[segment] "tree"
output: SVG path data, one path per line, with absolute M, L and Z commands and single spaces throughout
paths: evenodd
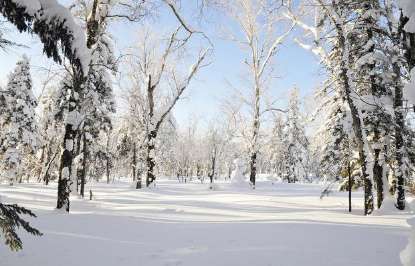
M 84 21 L 85 27 L 89 37 L 87 41 L 90 44 L 95 44 L 91 48 L 91 58 L 90 67 L 82 90 L 79 95 L 81 122 L 78 130 L 76 139 L 77 143 L 76 155 L 77 167 L 77 178 L 80 184 L 80 194 L 83 198 L 88 165 L 90 160 L 89 156 L 97 158 L 100 157 L 104 158 L 106 153 L 104 146 L 98 144 L 98 140 L 100 132 L 104 131 L 108 134 L 112 127 L 111 114 L 115 112 L 115 103 L 112 90 L 112 78 L 115 74 L 117 70 L 117 61 L 114 56 L 113 40 L 111 36 L 107 31 L 110 20 L 114 14 L 112 9 L 116 8 L 114 1 L 93 1 L 77 0 L 72 11 Z M 129 14 L 125 16 L 133 16 Z
M 305 128 L 301 120 L 301 114 L 299 108 L 298 89 L 293 89 L 290 94 L 288 111 L 286 125 L 287 123 L 286 132 L 286 141 L 288 148 L 284 162 L 288 171 L 286 174 L 288 182 L 295 182 L 299 180 L 301 175 L 303 177 L 300 179 L 308 178 L 308 169 L 309 143 L 308 139 L 305 134 Z
M 57 62 L 61 62 L 61 58 L 59 54 L 59 44 L 63 53 L 69 60 L 80 71 L 76 72 L 81 76 L 85 73 L 89 63 L 89 53 L 85 46 L 84 37 L 78 27 L 73 20 L 67 9 L 53 0 L 44 1 L 42 0 L 36 0 L 28 2 L 24 1 L 8 0 L 0 1 L 0 13 L 8 20 L 15 25 L 20 32 L 28 32 L 37 34 L 44 46 L 44 51 L 47 56 L 52 58 Z M 2 209 L 8 213 L 2 221 L 5 221 L 2 226 L 11 237 L 9 243 L 14 243 L 17 247 L 21 247 L 21 243 L 14 231 L 15 226 L 21 225 L 27 230 L 36 234 L 37 232 L 29 227 L 28 223 L 20 219 L 16 213 L 30 213 L 17 206 L 9 208 L 13 211 L 8 212 L 8 206 L 1 204 Z M 5 98 L 0 95 L 0 103 L 5 104 Z M 69 209 L 69 201 L 68 203 L 68 211 Z
M 281 22 L 283 9 L 291 5 L 291 1 L 287 1 L 287 6 L 281 5 L 275 1 L 253 0 L 236 0 L 234 1 L 229 1 L 227 5 L 229 15 L 233 18 L 239 28 L 241 37 L 230 37 L 248 53 L 244 62 L 247 66 L 250 78 L 250 90 L 252 93 L 251 99 L 247 101 L 252 109 L 252 121 L 249 153 L 250 155 L 250 182 L 253 188 L 255 188 L 258 155 L 259 151 L 259 144 L 261 121 L 261 116 L 267 111 L 263 107 L 263 96 L 272 72 L 272 64 L 280 46 L 291 31 L 293 26 L 281 34 L 281 30 L 277 31 L 285 24 Z
M 313 44 L 308 45 L 298 41 L 301 46 L 310 50 L 320 57 L 328 73 L 328 83 L 331 87 L 324 87 L 325 90 L 330 88 L 338 92 L 337 95 L 341 97 L 347 111 L 350 115 L 350 131 L 346 127 L 344 132 L 350 132 L 354 133 L 350 137 L 355 145 L 358 157 L 364 188 L 364 210 L 366 216 L 373 211 L 374 206 L 373 201 L 371 171 L 368 166 L 369 158 L 369 146 L 363 121 L 361 103 L 355 99 L 360 99 L 358 92 L 358 86 L 356 69 L 354 67 L 357 62 L 355 52 L 360 50 L 358 45 L 355 51 L 356 36 L 353 33 L 356 21 L 366 17 L 359 15 L 356 11 L 359 6 L 354 0 L 342 1 L 336 1 L 317 0 L 312 1 L 317 10 L 315 27 L 307 25 L 296 16 L 291 13 L 287 15 L 305 30 L 311 36 Z
M 59 166 L 57 158 L 58 157 L 60 142 L 60 137 L 63 133 L 63 111 L 61 103 L 63 91 L 54 86 L 46 89 L 39 101 L 40 108 L 39 131 L 41 139 L 41 156 L 38 163 L 41 164 L 42 169 L 39 173 L 38 180 L 42 180 L 47 186 L 49 182 L 57 177 L 53 173 L 57 172 Z
M 200 68 L 204 66 L 204 62 L 210 49 L 203 50 L 200 52 L 195 63 L 191 66 L 188 74 L 181 78 L 178 69 L 180 62 L 175 58 L 185 47 L 188 38 L 181 40 L 178 36 L 182 27 L 178 27 L 170 36 L 167 42 L 164 46 L 160 46 L 155 43 L 159 42 L 147 31 L 136 56 L 131 58 L 133 67 L 132 75 L 134 87 L 132 97 L 134 94 L 140 103 L 133 105 L 139 108 L 136 112 L 140 113 L 140 124 L 144 126 L 146 137 L 144 144 L 146 148 L 146 186 L 148 187 L 155 181 L 156 177 L 154 172 L 156 164 L 155 160 L 156 144 L 156 140 L 161 127 L 172 110 L 181 97 Z M 171 87 L 171 91 L 166 98 L 161 90 L 163 83 Z M 141 187 L 137 183 L 137 188 Z
M 286 133 L 285 122 L 282 116 L 278 115 L 275 119 L 273 123 L 273 127 L 271 132 L 269 146 L 269 153 L 270 167 L 270 171 L 278 177 L 282 179 L 285 175 L 284 167 L 286 163 L 288 150 L 287 148 L 288 146 Z
M 403 99 L 404 93 L 411 104 L 415 103 L 414 96 L 415 56 L 415 36 L 414 15 L 413 5 L 408 0 L 399 1 L 400 9 L 400 16 L 398 22 L 393 23 L 392 17 L 395 11 L 394 6 L 389 6 L 389 22 L 389 26 L 392 36 L 393 43 L 398 46 L 403 53 L 403 59 L 395 60 L 394 65 L 394 69 L 396 74 L 395 87 L 395 95 L 394 104 L 396 125 L 395 130 L 395 167 L 396 185 L 395 196 L 397 200 L 396 207 L 402 210 L 405 208 L 405 180 L 409 173 L 405 169 L 405 161 L 411 161 L 404 158 L 409 152 L 408 142 L 405 143 L 405 137 L 410 140 L 410 133 L 404 136 L 405 120 L 403 104 Z M 409 74 L 410 83 L 405 87 L 401 79 L 402 68 Z M 411 131 L 408 126 L 406 132 Z M 406 153 L 403 151 L 406 147 Z M 391 28 L 395 25 L 395 28 Z
M 0 2 L 0 13 L 9 21 L 16 26 L 19 31 L 33 33 L 39 36 L 40 40 L 44 46 L 43 47 L 44 53 L 49 57 L 53 58 L 56 62 L 61 63 L 62 61 L 59 51 L 60 49 L 70 62 L 80 70 L 79 73 L 86 73 L 89 65 L 89 52 L 86 46 L 85 37 L 82 31 L 73 19 L 68 9 L 63 6 L 54 0 L 35 0 L 31 1 L 11 0 L 5 0 Z
M 0 168 L 2 175 L 8 178 L 11 184 L 22 177 L 23 173 L 25 155 L 35 153 L 39 140 L 35 118 L 35 108 L 37 104 L 32 91 L 32 82 L 30 74 L 30 67 L 28 58 L 24 55 L 22 60 L 18 61 L 15 69 L 10 75 L 5 91 L 0 92 L 6 96 L 5 109 L 0 115 L 0 125 L 2 129 L 0 137 L 0 153 L 1 163 Z
M 24 215 L 28 215 L 32 217 L 37 217 L 34 213 L 27 209 L 19 206 L 15 204 L 4 204 L 0 203 L 0 229 L 1 229 L 5 239 L 5 244 L 9 246 L 11 250 L 16 251 L 22 249 L 22 242 L 18 235 L 17 236 L 16 230 L 21 227 L 27 232 L 33 235 L 40 236 L 43 234 L 39 231 L 31 226 L 27 221 L 24 220 L 19 216 Z

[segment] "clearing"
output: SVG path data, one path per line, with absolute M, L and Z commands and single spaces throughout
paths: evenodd
M 56 184 L 46 186 L 39 184 L 18 184 L 14 186 L 0 185 L 0 193 L 3 202 L 20 204 L 31 209 L 38 215 L 38 219 L 31 219 L 32 224 L 45 234 L 36 238 L 20 231 L 24 244 L 23 251 L 11 253 L 5 245 L 0 245 L 0 266 L 67 266 L 71 265 L 109 266 L 154 265 L 223 266 L 238 265 L 263 266 L 267 265 L 290 266 L 400 266 L 399 254 L 406 244 L 409 230 L 406 220 L 409 216 L 408 212 L 383 214 L 364 217 L 362 207 L 362 192 L 353 193 L 353 213 L 347 213 L 347 193 L 335 192 L 321 201 L 319 197 L 323 185 L 311 184 L 295 184 L 259 182 L 256 190 L 224 183 L 217 184 L 214 191 L 209 190 L 207 184 L 193 183 L 179 183 L 173 180 L 160 180 L 156 188 L 139 190 L 132 188 L 130 183 L 120 181 L 108 185 L 103 183 L 88 185 L 92 187 L 95 198 L 91 201 L 72 196 L 71 213 L 67 214 L 55 210 L 56 194 Z

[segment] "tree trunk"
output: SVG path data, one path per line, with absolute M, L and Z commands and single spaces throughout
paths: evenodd
M 134 141 L 133 148 L 132 165 L 132 177 L 134 183 L 136 181 L 136 177 L 137 161 L 137 157 L 136 144 Z
M 352 212 L 352 171 L 351 166 L 349 161 L 348 163 L 348 185 L 349 193 L 348 197 L 349 205 L 349 212 Z
M 43 176 L 38 178 L 44 181 L 45 185 L 48 185 L 49 181 L 49 171 L 51 156 L 51 145 L 49 144 L 47 144 L 45 148 L 46 150 L 44 160 L 41 161 L 44 161 L 44 167 L 43 165 L 44 171 L 41 171 L 41 174 L 43 174 Z
M 49 160 L 48 158 L 49 162 L 45 166 L 46 168 L 43 177 L 43 179 L 45 183 L 45 185 L 48 185 L 50 178 L 50 176 L 49 171 L 53 162 L 58 154 L 58 151 L 56 151 L 52 158 Z M 49 145 L 48 153 L 50 153 L 51 152 L 51 148 Z M 49 158 L 49 155 L 48 156 Z
M 84 195 L 84 191 L 86 180 L 87 163 L 88 157 L 88 150 L 86 137 L 86 133 L 84 132 L 82 137 L 83 141 L 83 147 L 82 151 L 83 155 L 82 164 L 81 179 L 80 190 L 80 194 L 82 197 L 83 199 Z
M 211 159 L 212 161 L 211 167 L 211 171 L 209 175 L 211 185 L 213 183 L 213 179 L 215 174 L 216 160 L 216 150 L 215 150 L 213 155 Z
M 155 151 L 155 141 L 157 136 L 157 132 L 155 130 L 151 130 L 148 135 L 147 152 L 147 157 L 146 159 L 147 167 L 146 186 L 148 187 L 154 182 L 156 178 L 154 173 L 155 161 L 154 155 Z
M 404 188 L 405 180 L 405 174 L 403 170 L 403 155 L 405 146 L 404 141 L 403 135 L 403 131 L 405 127 L 405 122 L 403 112 L 403 87 L 399 85 L 395 87 L 394 107 L 395 121 L 395 126 L 394 130 L 395 136 L 394 140 L 395 142 L 395 163 L 396 163 L 394 171 L 395 177 L 397 181 L 396 184 L 396 189 L 394 189 L 396 201 L 396 207 L 400 210 L 405 210 L 405 192 Z M 396 64 L 394 67 L 396 73 L 399 73 L 400 69 Z
M 253 125 L 253 133 L 251 143 L 251 148 L 250 169 L 250 182 L 252 186 L 253 189 L 255 189 L 257 165 L 257 156 L 258 150 L 257 152 L 258 139 L 260 124 L 260 88 L 258 84 L 258 78 L 256 75 L 255 98 L 254 118 Z
M 107 184 L 111 183 L 110 182 L 110 153 L 109 149 L 110 141 L 110 134 L 109 132 L 107 136 L 106 151 L 106 170 Z
M 109 160 L 109 159 L 107 156 L 106 161 L 106 170 L 107 184 L 111 183 L 110 182 L 110 168 L 109 163 L 110 165 Z
M 71 191 L 72 179 L 71 180 L 72 174 L 73 148 L 76 132 L 72 124 L 67 123 L 65 126 L 65 131 L 64 140 L 62 145 L 63 149 L 59 170 L 58 188 L 57 209 L 65 208 L 66 211 L 69 212 L 70 208 L 69 196 Z M 70 112 L 76 112 L 75 108 L 77 105 L 75 99 L 69 102 L 75 104 L 69 104 Z
M 380 163 L 379 159 L 380 159 L 381 150 L 380 145 L 381 145 L 380 140 L 380 133 L 378 129 L 379 125 L 375 125 L 374 132 L 374 136 L 373 140 L 374 144 L 374 155 L 373 174 L 373 178 L 376 185 L 377 201 L 377 208 L 379 209 L 382 205 L 384 198 L 384 188 L 383 179 L 384 181 L 383 175 L 384 175 L 383 171 L 383 167 Z
M 346 50 L 346 42 L 343 31 L 340 25 L 336 25 L 338 33 L 339 45 L 342 54 L 340 62 L 340 76 L 342 84 L 344 88 L 344 96 L 349 107 L 351 112 L 352 120 L 352 125 L 359 156 L 359 162 L 361 166 L 362 179 L 364 184 L 364 214 L 367 215 L 372 214 L 374 206 L 373 202 L 372 185 L 372 181 L 368 178 L 367 167 L 367 160 L 365 152 L 365 143 L 363 137 L 362 124 L 359 112 L 355 104 L 351 95 L 352 91 L 350 84 L 348 69 L 348 66 L 344 58 L 347 58 L 351 55 L 345 54 Z
M 380 149 L 375 149 L 373 170 L 373 174 L 374 182 L 376 183 L 377 201 L 377 208 L 379 209 L 382 205 L 384 199 L 383 182 L 383 168 L 379 163 L 379 161 Z
M 41 165 L 43 165 L 45 160 L 47 162 L 48 159 L 45 154 L 46 154 L 45 149 L 46 151 L 49 145 L 47 144 L 43 146 L 41 150 L 42 150 L 41 155 L 41 157 L 39 159 L 38 165 L 40 165 L 40 170 L 39 169 L 37 179 L 40 184 L 41 181 L 42 171 L 42 167 Z
M 256 178 L 256 168 L 257 154 L 258 153 L 254 152 L 251 154 L 250 167 L 250 182 L 253 188 L 255 188 Z
M 403 156 L 405 145 L 404 143 L 403 132 L 405 125 L 405 121 L 403 113 L 403 89 L 400 85 L 400 80 L 396 80 L 394 103 L 395 125 L 394 131 L 395 135 L 394 142 L 395 140 L 395 167 L 394 172 L 396 180 L 395 188 L 393 190 L 395 194 L 397 210 L 405 210 L 405 192 L 404 188 L 405 182 L 405 174 L 403 170 Z M 400 18 L 400 24 L 397 37 L 404 47 L 404 56 L 405 56 L 409 72 L 415 65 L 415 34 L 406 32 L 405 33 L 404 28 L 409 19 L 401 13 Z M 393 67 L 397 76 L 396 79 L 400 79 L 401 75 L 400 66 L 395 63 Z
M 75 140 L 77 133 L 77 129 L 79 116 L 78 107 L 79 106 L 78 99 L 78 95 L 81 90 L 84 79 L 83 75 L 80 70 L 74 69 L 73 89 L 71 92 L 68 104 L 68 112 L 65 124 L 65 129 L 64 138 L 62 144 L 62 149 L 63 151 L 61 155 L 59 171 L 58 186 L 57 209 L 65 208 L 66 211 L 69 212 L 70 206 L 69 198 L 73 181 L 73 166 L 74 150 Z

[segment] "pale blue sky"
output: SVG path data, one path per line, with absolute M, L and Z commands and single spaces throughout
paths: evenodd
M 245 55 L 240 50 L 236 44 L 218 37 L 217 26 L 229 22 L 222 18 L 214 23 L 210 22 L 197 26 L 207 33 L 214 45 L 215 52 L 212 60 L 212 64 L 202 70 L 187 91 L 186 98 L 179 102 L 174 110 L 175 116 L 180 126 L 184 126 L 191 117 L 202 118 L 204 123 L 218 116 L 223 97 L 229 97 L 232 92 L 228 82 L 238 86 L 242 81 L 241 76 L 245 73 L 245 67 L 242 63 Z M 313 97 L 313 92 L 321 79 L 321 69 L 315 57 L 295 44 L 292 39 L 300 33 L 294 31 L 281 48 L 275 60 L 275 74 L 279 77 L 272 82 L 271 90 L 274 97 L 280 98 L 281 107 L 285 106 L 288 95 L 288 90 L 294 86 L 298 87 L 302 97 L 308 98 Z M 8 36 L 30 46 L 27 48 L 13 49 L 7 52 L 0 51 L 0 84 L 4 85 L 7 80 L 7 75 L 14 67 L 15 63 L 24 52 L 30 57 L 33 68 L 32 73 L 36 88 L 36 93 L 39 94 L 42 80 L 46 78 L 44 72 L 39 71 L 38 66 L 49 67 L 52 63 L 42 55 L 41 47 L 35 37 L 31 37 L 26 34 L 21 34 L 14 31 L 8 33 Z M 138 25 L 127 25 L 123 23 L 117 23 L 110 29 L 117 41 L 116 48 L 122 49 L 132 45 L 136 42 Z M 151 23 L 154 28 L 160 27 L 162 33 L 164 27 L 174 26 L 177 22 L 164 10 L 156 23 Z M 191 17 L 189 12 L 185 12 L 186 17 Z

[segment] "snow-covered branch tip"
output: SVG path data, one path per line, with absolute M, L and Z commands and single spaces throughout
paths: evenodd
M 85 75 L 88 71 L 90 60 L 90 52 L 86 45 L 86 39 L 82 29 L 74 20 L 69 10 L 60 4 L 55 0 L 2 0 L 0 3 L 0 13 L 9 21 L 16 26 L 19 31 L 33 33 L 37 34 L 44 46 L 43 49 L 44 53 L 58 63 L 63 63 L 59 51 L 58 43 L 60 43 L 60 49 L 72 64 L 78 67 L 81 72 Z

